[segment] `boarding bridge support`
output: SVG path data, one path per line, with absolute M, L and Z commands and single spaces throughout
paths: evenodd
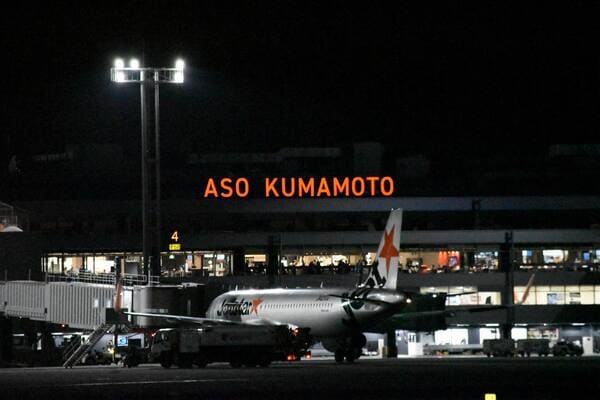
M 9 365 L 13 358 L 13 352 L 12 329 L 12 323 L 11 319 L 0 316 L 0 366 Z

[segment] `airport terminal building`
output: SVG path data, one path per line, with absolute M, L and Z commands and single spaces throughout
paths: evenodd
M 554 146 L 543 160 L 519 160 L 509 167 L 479 160 L 475 164 L 464 161 L 452 174 L 426 158 L 418 155 L 390 159 L 378 143 L 355 144 L 349 155 L 343 148 L 283 149 L 275 153 L 189 155 L 187 173 L 176 178 L 167 170 L 164 175 L 160 240 L 160 280 L 164 283 L 191 282 L 218 285 L 224 289 L 234 286 L 351 286 L 359 282 L 363 267 L 371 264 L 390 209 L 404 209 L 400 254 L 398 289 L 428 293 L 444 292 L 456 295 L 448 298 L 447 307 L 513 304 L 522 298 L 531 273 L 536 276 L 526 301 L 509 318 L 513 339 L 545 337 L 553 341 L 564 338 L 581 342 L 587 354 L 600 351 L 600 192 L 593 177 L 600 173 L 600 158 L 595 152 L 567 146 Z M 116 256 L 120 258 L 122 273 L 143 274 L 140 200 L 128 198 L 48 198 L 44 200 L 15 196 L 0 216 L 0 222 L 18 221 L 23 232 L 0 233 L 0 245 L 7 249 L 0 260 L 5 280 L 45 279 L 49 276 L 80 276 L 114 274 Z M 447 329 L 416 333 L 404 329 L 395 331 L 400 354 L 416 354 L 431 349 L 476 348 L 484 339 L 498 337 L 508 318 L 505 311 L 456 315 L 446 319 Z M 523 163 L 540 164 L 539 174 L 523 173 Z M 582 162 L 586 166 L 576 180 L 564 168 L 577 168 Z M 70 182 L 56 182 L 57 192 L 61 192 Z M 114 180 L 117 190 L 126 183 Z

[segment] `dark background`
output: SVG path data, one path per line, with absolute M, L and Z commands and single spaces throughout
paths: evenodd
M 3 172 L 11 157 L 63 152 L 69 144 L 104 143 L 121 145 L 126 157 L 139 157 L 139 86 L 110 83 L 110 69 L 115 57 L 140 57 L 144 66 L 173 66 L 177 56 L 186 60 L 186 83 L 181 86 L 161 85 L 161 130 L 164 168 L 176 168 L 189 152 L 274 151 L 285 146 L 346 146 L 356 141 L 379 140 L 395 155 L 423 154 L 432 158 L 528 157 L 546 153 L 551 143 L 598 143 L 598 2 L 365 2 L 269 2 L 127 1 L 35 4 L 10 4 L 2 14 L 3 79 L 0 154 Z

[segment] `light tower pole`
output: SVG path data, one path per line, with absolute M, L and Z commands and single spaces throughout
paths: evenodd
M 161 83 L 182 84 L 184 80 L 184 64 L 183 60 L 177 60 L 174 68 L 155 68 L 141 67 L 138 60 L 134 59 L 130 60 L 129 67 L 126 67 L 122 59 L 116 59 L 114 65 L 111 69 L 111 81 L 118 83 L 140 83 L 141 115 L 141 142 L 142 152 L 141 156 L 142 222 L 143 272 L 149 278 L 147 283 L 151 282 L 150 275 L 159 276 L 161 271 L 160 259 L 161 243 L 161 211 L 160 207 L 161 199 L 160 160 L 159 87 Z M 154 119 L 149 118 L 153 110 L 148 106 L 146 99 L 147 92 L 154 89 Z M 154 129 L 148 129 L 150 124 L 154 124 Z M 154 138 L 151 137 L 153 131 Z

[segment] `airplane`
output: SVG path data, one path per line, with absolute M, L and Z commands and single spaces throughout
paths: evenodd
M 402 209 L 396 209 L 391 211 L 378 247 L 376 258 L 377 262 L 370 270 L 364 282 L 355 287 L 347 288 L 316 288 L 294 289 L 283 288 L 239 290 L 229 291 L 216 297 L 209 306 L 205 317 L 197 317 L 163 314 L 132 312 L 124 312 L 133 316 L 166 318 L 183 322 L 205 324 L 232 324 L 277 325 L 286 324 L 294 327 L 309 328 L 312 339 L 316 342 L 321 342 L 324 348 L 334 354 L 336 362 L 352 362 L 359 358 L 366 343 L 366 338 L 363 332 L 381 332 L 387 320 L 434 319 L 434 322 L 450 315 L 445 309 L 446 294 L 422 294 L 396 290 L 402 219 Z M 412 301 L 423 303 L 418 308 Z

